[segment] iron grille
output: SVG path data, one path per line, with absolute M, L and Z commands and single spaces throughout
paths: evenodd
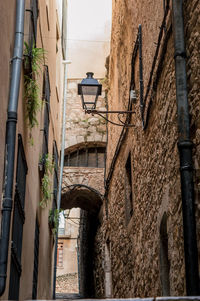
M 20 278 L 22 269 L 21 262 L 22 241 L 23 235 L 23 226 L 25 219 L 24 207 L 25 197 L 26 179 L 26 175 L 28 170 L 24 150 L 21 135 L 18 135 L 18 147 L 17 162 L 16 181 L 16 185 L 14 201 L 14 208 L 13 219 L 12 232 L 11 255 L 10 277 L 9 292 L 9 299 L 13 300 L 17 300 L 19 297 L 19 290 Z
M 35 233 L 34 248 L 34 263 L 33 278 L 32 295 L 32 299 L 37 299 L 37 292 L 38 274 L 38 268 L 39 250 L 39 225 L 36 217 L 35 229 Z
M 92 148 L 87 148 L 79 149 L 75 151 L 65 155 L 65 160 L 64 164 L 65 166 L 82 167 L 89 167 L 104 168 L 105 164 L 105 147 L 90 147 Z
M 44 133 L 43 148 L 43 153 L 46 154 L 48 153 L 48 146 L 49 130 L 49 114 L 48 105 L 46 102 L 44 109 Z
M 43 98 L 47 104 L 48 103 L 50 106 L 50 87 L 49 72 L 48 67 L 49 66 L 45 65 L 44 74 L 43 92 Z
M 36 46 L 37 32 L 37 26 L 38 10 L 38 0 L 32 0 L 31 3 L 31 9 L 33 13 L 32 12 L 33 26 L 33 31 L 35 44 Z
M 49 120 L 50 102 L 50 86 L 49 79 L 48 66 L 45 66 L 44 74 L 43 89 L 43 98 L 45 102 L 44 111 L 44 128 L 43 145 L 43 156 L 45 156 L 48 152 L 48 146 L 49 128 Z
M 55 204 L 57 202 L 57 198 L 58 184 L 58 152 L 55 140 L 54 143 L 53 151 L 54 167 L 54 179 L 53 194 Z
M 38 9 L 38 0 L 31 0 L 30 9 L 29 9 L 26 11 L 30 12 L 30 16 L 31 20 L 29 30 L 29 44 L 31 50 L 33 46 L 36 47 L 37 31 L 37 27 Z

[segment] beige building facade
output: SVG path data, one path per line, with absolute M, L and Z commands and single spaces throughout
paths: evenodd
M 80 209 L 78 208 L 72 208 L 74 209 L 64 211 L 61 215 L 60 217 L 59 232 L 58 253 L 57 268 L 57 276 L 60 276 L 70 274 L 76 274 L 78 273 L 78 269 L 77 246 L 77 239 L 79 231 Z M 78 283 L 78 278 L 77 281 Z
M 1 222 L 5 220 L 7 206 L 4 189 L 7 184 L 6 170 L 8 148 L 5 143 L 7 111 L 9 102 L 10 79 L 13 75 L 12 70 L 15 61 L 19 60 L 21 64 L 21 72 L 15 78 L 15 84 L 19 79 L 19 94 L 17 108 L 16 134 L 12 137 L 16 138 L 13 181 L 12 208 L 10 223 L 10 235 L 8 242 L 8 262 L 5 269 L 6 279 L 2 271 L 2 253 L 5 246 L 4 235 L 5 230 L 1 223 L 0 255 L 1 273 L 1 299 L 52 299 L 53 257 L 55 243 L 54 232 L 55 225 L 54 214 L 56 210 L 56 197 L 58 181 L 58 170 L 59 164 L 61 120 L 60 115 L 63 99 L 63 85 L 62 46 L 61 42 L 62 22 L 61 14 L 62 6 L 60 1 L 47 0 L 13 1 L 2 1 L 0 5 L 1 23 L 0 36 L 2 43 L 0 59 L 1 71 L 1 84 L 0 139 L 1 143 L 0 154 L 1 171 L 0 176 L 0 184 L 3 188 L 0 202 L 2 210 L 0 216 Z M 18 10 L 24 17 L 24 25 L 22 29 L 22 36 L 24 30 L 24 41 L 26 45 L 22 41 L 23 57 L 13 57 L 16 26 L 16 14 Z M 4 289 L 2 283 L 6 280 Z

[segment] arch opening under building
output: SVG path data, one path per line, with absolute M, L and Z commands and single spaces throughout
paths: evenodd
M 65 216 L 65 218 L 70 220 L 77 224 L 78 228 L 77 244 L 76 248 L 77 254 L 78 282 L 79 289 L 79 293 L 81 297 L 88 298 L 94 297 L 94 286 L 93 267 L 93 263 L 94 241 L 97 228 L 98 224 L 98 216 L 100 208 L 102 204 L 103 195 L 95 189 L 89 186 L 82 184 L 71 184 L 63 187 L 63 191 L 61 199 L 61 208 L 64 212 L 68 212 Z M 80 208 L 79 217 L 74 218 L 69 216 L 69 212 L 74 208 Z M 66 242 L 63 240 L 60 244 L 61 249 L 60 251 L 63 260 L 65 246 L 64 245 Z M 69 239 L 74 239 L 68 233 Z M 68 260 L 73 260 L 73 258 L 68 256 Z M 70 229 L 66 229 L 67 231 Z

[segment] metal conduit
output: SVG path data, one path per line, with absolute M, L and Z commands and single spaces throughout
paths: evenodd
M 187 90 L 186 58 L 184 38 L 183 9 L 183 0 L 173 0 L 173 21 L 174 43 L 174 48 L 175 52 L 174 56 L 175 62 L 176 86 L 177 111 L 178 115 L 178 144 L 180 160 L 181 186 L 183 219 L 184 241 L 185 260 L 186 280 L 186 290 L 188 296 L 197 296 L 199 292 L 198 257 L 196 234 L 196 225 L 195 218 L 194 197 L 193 171 L 192 156 L 192 149 L 193 145 L 190 139 L 190 131 L 189 114 Z

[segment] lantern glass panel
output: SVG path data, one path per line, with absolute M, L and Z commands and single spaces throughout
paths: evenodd
M 82 86 L 82 91 L 83 95 L 97 95 L 98 89 L 98 87 L 96 86 Z

